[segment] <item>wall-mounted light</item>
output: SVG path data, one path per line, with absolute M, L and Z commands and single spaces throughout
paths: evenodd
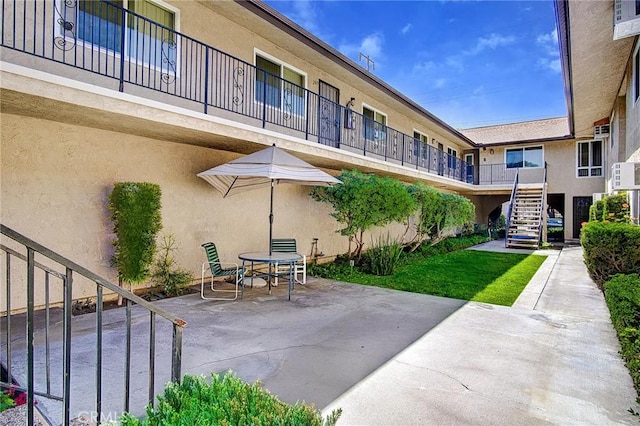
M 346 107 L 348 108 L 352 108 L 355 104 L 355 97 L 351 97 L 349 102 L 347 102 Z
M 490 149 L 489 152 L 490 154 L 494 154 L 494 149 Z

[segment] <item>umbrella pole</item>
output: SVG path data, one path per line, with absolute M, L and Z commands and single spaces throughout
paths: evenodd
M 271 182 L 270 197 L 270 204 L 269 225 L 269 256 L 273 255 L 272 254 L 272 232 L 274 215 L 273 214 L 273 207 L 274 185 L 274 181 L 272 178 Z

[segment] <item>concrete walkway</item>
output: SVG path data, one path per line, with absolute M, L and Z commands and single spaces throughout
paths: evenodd
M 512 308 L 310 278 L 306 286 L 297 286 L 290 302 L 286 298 L 286 286 L 278 286 L 270 296 L 265 289 L 248 289 L 242 302 L 205 302 L 196 294 L 156 302 L 158 306 L 188 321 L 184 334 L 182 368 L 184 374 L 207 374 L 232 370 L 248 383 L 260 379 L 265 387 L 286 402 L 311 401 L 326 412 L 338 406 L 344 410 L 339 425 L 544 424 L 573 425 L 638 424 L 626 410 L 637 407 L 631 380 L 618 354 L 618 345 L 602 295 L 586 274 L 581 248 L 566 248 L 562 251 L 548 250 L 538 252 L 548 257 Z M 74 417 L 95 415 L 95 314 L 73 317 L 71 413 Z M 116 309 L 104 312 L 102 414 L 106 420 L 117 418 L 123 407 L 123 375 L 124 310 Z M 132 360 L 132 412 L 142 415 L 147 396 L 148 313 L 135 305 L 132 316 L 134 356 Z M 170 367 L 171 331 L 166 321 L 157 321 L 156 392 L 169 380 Z M 54 391 L 61 389 L 62 319 L 59 310 L 53 310 L 50 331 Z M 26 361 L 23 315 L 12 317 L 13 373 L 24 381 Z M 36 317 L 36 383 L 45 385 L 44 330 L 41 315 Z M 39 398 L 39 407 L 52 419 L 60 419 L 60 403 Z M 503 251 L 499 243 L 491 242 L 479 249 Z M 7 344 L 0 338 L 0 361 Z
M 326 407 L 324 413 L 340 406 L 343 410 L 340 425 L 413 425 L 480 424 L 503 425 L 526 424 L 590 425 L 637 424 L 637 420 L 626 411 L 630 408 L 638 410 L 630 377 L 618 354 L 619 347 L 602 294 L 589 277 L 583 262 L 581 247 L 547 252 L 549 258 L 513 308 L 469 302 L 406 349 Z

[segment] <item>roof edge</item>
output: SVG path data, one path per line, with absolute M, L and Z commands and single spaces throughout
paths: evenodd
M 480 148 L 501 146 L 510 145 L 516 145 L 536 143 L 557 142 L 562 142 L 572 140 L 576 138 L 572 135 L 565 135 L 567 136 L 556 137 L 552 137 L 533 139 L 516 141 L 478 144 Z
M 233 0 L 238 4 L 260 16 L 299 40 L 316 51 L 340 65 L 362 79 L 367 81 L 392 97 L 409 107 L 419 112 L 427 118 L 444 128 L 451 134 L 459 138 L 473 147 L 481 146 L 457 130 L 382 80 L 367 72 L 353 61 L 279 12 L 260 0 Z
M 574 103 L 572 85 L 572 71 L 571 62 L 570 41 L 569 12 L 569 0 L 554 0 L 554 7 L 556 18 L 556 30 L 557 30 L 564 89 L 570 135 L 575 136 L 574 110 L 573 105 Z

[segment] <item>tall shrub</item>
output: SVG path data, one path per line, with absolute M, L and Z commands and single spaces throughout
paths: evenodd
M 630 223 L 630 211 L 626 193 L 607 196 L 603 198 L 602 216 L 602 220 L 612 222 Z
M 161 191 L 159 185 L 145 182 L 121 182 L 115 184 L 109 200 L 109 207 L 116 239 L 113 243 L 115 251 L 112 261 L 113 265 L 117 268 L 120 281 L 131 284 L 140 283 L 148 277 L 156 249 L 156 235 L 162 227 L 161 220 Z
M 334 212 L 330 215 L 345 226 L 338 231 L 349 239 L 348 258 L 360 258 L 364 244 L 363 237 L 364 232 L 375 226 L 383 226 L 393 222 L 399 222 L 416 210 L 416 204 L 400 181 L 386 177 L 381 177 L 371 174 L 365 174 L 355 170 L 342 172 L 338 177 L 344 184 L 328 187 L 315 187 L 310 195 L 317 201 L 329 203 L 333 206 Z M 351 250 L 352 241 L 355 243 L 355 250 Z
M 591 277 L 602 290 L 602 284 L 618 273 L 628 274 L 640 273 L 640 227 L 632 224 L 622 223 L 589 222 L 582 228 L 581 241 L 584 251 L 584 260 Z
M 416 235 L 414 239 L 407 244 L 412 252 L 424 241 L 430 239 L 432 245 L 440 241 L 448 235 L 465 226 L 473 224 L 475 217 L 475 207 L 471 201 L 464 197 L 454 194 L 448 194 L 442 193 L 433 188 L 419 182 L 408 187 L 408 191 L 414 199 L 418 207 L 418 217 L 415 227 Z M 407 224 L 411 223 L 407 217 Z
M 589 221 L 602 221 L 604 202 L 603 200 L 597 200 L 590 206 L 589 211 Z

